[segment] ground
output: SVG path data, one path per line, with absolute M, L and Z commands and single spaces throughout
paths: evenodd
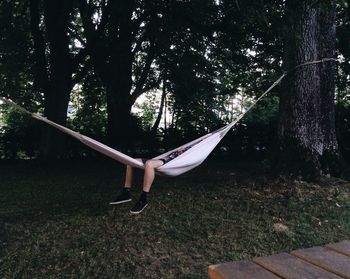
M 133 216 L 129 213 L 132 203 L 114 206 L 108 204 L 122 184 L 123 168 L 120 164 L 107 160 L 97 159 L 93 161 L 63 163 L 47 166 L 30 161 L 0 163 L 0 278 L 207 278 L 207 265 L 228 261 L 243 259 L 324 244 L 350 238 L 350 183 L 339 179 L 323 177 L 316 183 L 270 177 L 263 172 L 260 163 L 236 162 L 232 160 L 208 160 L 200 167 L 177 178 L 158 177 L 155 182 L 149 207 L 139 216 Z M 137 186 L 133 192 L 135 199 L 140 191 L 141 173 L 137 173 Z

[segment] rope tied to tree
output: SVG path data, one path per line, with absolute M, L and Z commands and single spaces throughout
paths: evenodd
M 319 60 L 317 60 L 309 61 L 298 65 L 293 68 L 284 72 L 286 73 L 287 73 L 287 74 L 299 68 L 304 66 L 316 64 L 320 63 L 329 62 L 331 61 L 338 62 L 338 59 L 334 58 L 323 58 Z
M 276 86 L 282 81 L 282 79 L 290 73 L 298 68 L 305 66 L 321 63 L 332 61 L 338 61 L 338 59 L 334 58 L 323 58 L 323 59 L 311 61 L 306 62 L 298 65 L 291 69 L 284 72 L 268 89 L 264 92 L 254 101 L 252 103 L 246 110 L 233 121 L 230 125 L 234 126 L 237 122 L 241 120 L 245 115 L 247 113 L 263 98 Z

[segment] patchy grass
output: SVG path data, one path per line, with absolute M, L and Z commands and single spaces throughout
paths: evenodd
M 153 188 L 150 205 L 140 216 L 132 216 L 129 212 L 132 203 L 115 206 L 107 205 L 122 185 L 123 169 L 120 165 L 110 161 L 63 163 L 59 165 L 41 166 L 34 162 L 0 162 L 0 278 L 185 278 L 190 279 L 207 278 L 207 267 L 211 264 L 271 254 L 303 247 L 315 246 L 350 238 L 350 184 L 336 179 L 324 178 L 317 183 L 268 178 L 261 173 L 256 165 L 244 163 L 235 165 L 231 162 L 208 161 L 199 168 L 185 175 L 175 178 L 158 177 Z M 140 187 L 136 187 L 133 192 L 135 199 L 140 191 Z M 140 185 L 142 173 L 138 173 L 136 181 Z

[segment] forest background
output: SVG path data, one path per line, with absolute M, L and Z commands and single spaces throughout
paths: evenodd
M 154 154 L 209 132 L 231 121 L 243 111 L 285 71 L 297 65 L 287 62 L 288 40 L 299 37 L 290 19 L 297 21 L 298 7 L 278 0 L 264 1 L 125 1 L 84 1 L 70 0 L 54 3 L 47 1 L 34 0 L 29 2 L 15 1 L 1 1 L 0 19 L 2 30 L 0 56 L 1 95 L 12 99 L 31 111 L 45 114 L 48 118 L 130 154 L 150 153 Z M 31 158 L 45 159 L 95 157 L 96 153 L 56 131 L 23 115 L 9 107 L 2 104 L 0 118 L 0 153 L 2 159 Z M 286 117 L 286 108 L 280 105 L 280 97 L 287 87 L 279 86 L 239 123 L 215 153 L 235 157 L 259 159 L 266 158 L 278 138 L 278 127 L 282 117 Z M 348 161 L 350 157 L 349 99 L 349 6 L 347 1 L 318 1 L 318 9 L 334 10 L 336 14 L 334 22 L 327 23 L 336 27 L 336 42 L 333 55 L 338 61 L 334 70 L 336 84 L 332 101 L 335 105 L 336 130 L 340 153 Z M 300 17 L 305 27 L 317 23 L 307 22 L 307 17 Z M 310 1 L 303 1 L 301 6 L 313 5 Z M 312 60 L 325 58 L 317 54 Z

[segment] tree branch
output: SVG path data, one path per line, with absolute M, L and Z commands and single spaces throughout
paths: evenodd
M 152 63 L 155 57 L 156 44 L 154 41 L 154 37 L 153 40 L 151 40 L 145 64 L 139 79 L 136 84 L 134 92 L 131 95 L 132 100 L 135 101 L 139 96 L 145 92 L 143 89 L 150 71 Z

